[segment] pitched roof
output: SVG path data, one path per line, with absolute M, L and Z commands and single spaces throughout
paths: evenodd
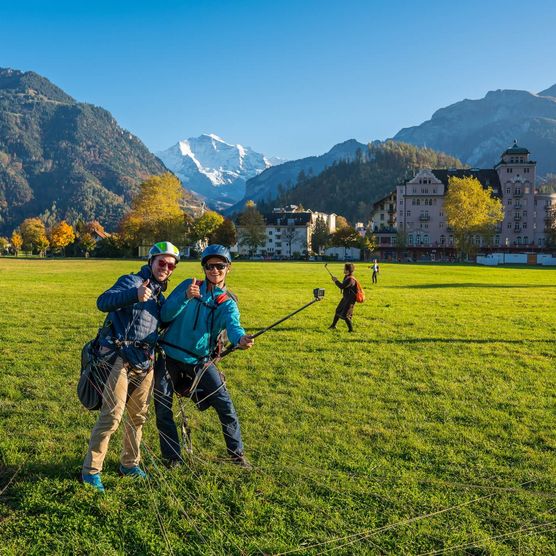
M 482 184 L 484 188 L 491 187 L 493 190 L 495 196 L 502 197 L 502 190 L 498 173 L 493 169 L 482 169 L 472 168 L 470 169 L 459 169 L 437 170 L 432 170 L 432 172 L 436 178 L 440 180 L 445 186 L 449 186 L 449 177 L 455 177 L 459 178 L 472 177 L 476 178 Z
M 304 226 L 311 222 L 311 213 L 307 212 L 287 212 L 285 213 L 275 213 L 265 214 L 264 217 L 267 225 L 284 226 L 291 225 Z
M 512 146 L 505 150 L 502 156 L 507 155 L 526 155 L 531 153 L 525 148 L 517 146 L 517 140 L 514 140 L 514 142 Z

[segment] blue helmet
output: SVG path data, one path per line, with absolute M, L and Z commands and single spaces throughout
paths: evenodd
M 163 241 L 154 244 L 149 251 L 148 256 L 148 260 L 149 264 L 153 257 L 160 255 L 170 255 L 174 257 L 176 261 L 176 265 L 180 260 L 180 253 L 178 248 L 168 241 Z
M 207 259 L 214 257 L 218 257 L 224 260 L 229 264 L 231 263 L 231 255 L 229 249 L 221 245 L 217 244 L 213 244 L 207 246 L 203 251 L 201 255 L 201 263 L 203 266 Z

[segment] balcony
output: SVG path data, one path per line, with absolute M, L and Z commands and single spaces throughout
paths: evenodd
M 430 221 L 430 215 L 426 215 L 420 215 L 419 217 L 419 221 L 424 222 Z
M 522 217 L 519 215 L 515 215 L 514 217 L 514 221 L 521 221 Z

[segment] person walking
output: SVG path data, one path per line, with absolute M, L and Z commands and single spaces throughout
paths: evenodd
M 209 245 L 202 253 L 201 262 L 205 278 L 201 283 L 194 278 L 187 279 L 176 287 L 162 308 L 162 322 L 168 326 L 159 342 L 166 356 L 158 358 L 155 368 L 155 405 L 156 419 L 162 455 L 168 466 L 179 465 L 182 461 L 180 445 L 172 408 L 173 392 L 190 397 L 201 412 L 213 406 L 219 418 L 228 454 L 232 462 L 246 468 L 252 467 L 245 456 L 238 417 L 227 388 L 219 371 L 211 359 L 215 352 L 220 334 L 225 331 L 230 342 L 242 349 L 249 349 L 254 342 L 241 327 L 237 299 L 226 287 L 226 278 L 231 270 L 231 256 L 229 250 L 222 245 Z
M 357 284 L 353 275 L 355 270 L 354 264 L 350 263 L 346 263 L 344 266 L 344 279 L 341 283 L 335 276 L 332 276 L 332 280 L 342 292 L 342 297 L 336 309 L 333 321 L 329 329 L 335 329 L 338 321 L 340 318 L 346 322 L 349 332 L 353 332 L 352 318 L 354 306 L 356 302 L 357 288 Z
M 82 468 L 82 481 L 104 493 L 101 473 L 111 436 L 117 430 L 125 408 L 129 414 L 125 426 L 119 473 L 124 476 L 145 478 L 146 474 L 139 466 L 142 428 L 146 418 L 150 396 L 152 391 L 154 352 L 160 320 L 160 309 L 164 302 L 163 292 L 167 286 L 167 282 L 180 258 L 179 251 L 171 242 L 160 242 L 153 245 L 148 254 L 148 264 L 144 265 L 137 274 L 130 274 L 120 277 L 112 287 L 99 296 L 97 303 L 98 310 L 108 313 L 104 328 L 108 331 L 100 337 L 100 356 L 109 372 L 103 393 L 103 399 L 99 416 L 91 434 L 88 450 Z
M 379 269 L 379 265 L 377 259 L 374 259 L 372 265 L 368 267 L 373 269 L 372 276 L 372 284 L 376 284 L 378 280 Z

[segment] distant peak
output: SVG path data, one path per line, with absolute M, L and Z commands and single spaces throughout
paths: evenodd
M 46 78 L 32 71 L 23 72 L 9 68 L 0 68 L 0 90 L 11 90 L 20 93 L 35 95 L 39 95 L 51 100 L 64 103 L 73 103 L 76 101 L 61 89 L 55 85 Z
M 211 133 L 207 134 L 203 134 L 198 138 L 209 138 L 218 142 L 226 143 L 226 141 L 219 136 L 215 134 Z
M 538 93 L 538 96 L 543 96 L 556 97 L 556 84 L 547 89 Z

